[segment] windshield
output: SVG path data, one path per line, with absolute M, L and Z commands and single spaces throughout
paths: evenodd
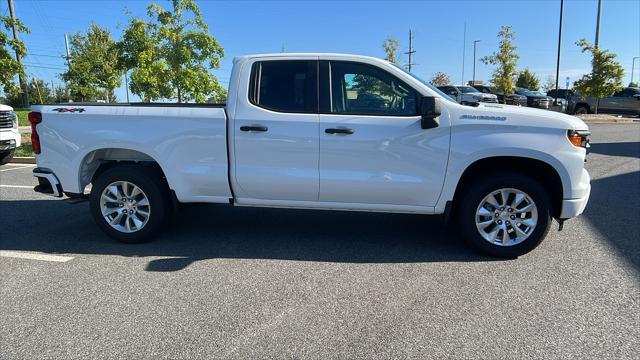
M 469 86 L 457 86 L 458 89 L 463 93 L 478 93 L 479 91 L 473 87 Z
M 516 91 L 517 94 L 528 96 L 533 96 L 538 95 L 533 92 L 527 89 L 523 88 L 517 88 Z
M 447 101 L 456 102 L 456 101 L 436 87 L 428 82 L 422 79 L 414 74 L 409 72 L 405 69 L 395 64 L 391 63 L 392 65 L 401 70 L 413 78 L 417 80 L 442 97 Z

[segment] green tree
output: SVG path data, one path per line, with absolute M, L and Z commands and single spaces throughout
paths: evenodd
M 537 91 L 540 87 L 540 81 L 536 75 L 527 68 L 519 73 L 516 82 L 517 87 L 525 88 L 533 91 Z
M 172 0 L 172 10 L 166 10 L 154 2 L 147 7 L 148 20 L 144 20 L 132 18 L 119 44 L 121 63 L 128 69 L 132 69 L 130 86 L 133 93 L 142 97 L 146 102 L 162 98 L 177 98 L 178 102 L 193 100 L 204 103 L 209 97 L 219 97 L 226 93 L 210 70 L 219 68 L 221 59 L 224 55 L 224 50 L 218 42 L 210 33 L 194 0 Z
M 623 88 L 624 69 L 615 59 L 617 55 L 608 51 L 596 47 L 588 43 L 584 38 L 576 42 L 576 45 L 582 48 L 582 52 L 590 52 L 592 56 L 592 72 L 585 75 L 574 83 L 574 89 L 580 94 L 581 98 L 592 97 L 596 97 L 596 104 L 594 111 L 597 115 L 600 98 L 609 96 Z
M 116 43 L 111 37 L 109 30 L 100 27 L 94 23 L 85 34 L 77 33 L 71 37 L 70 46 L 70 69 L 61 76 L 66 83 L 73 98 L 79 98 L 83 101 L 93 99 L 104 96 L 108 103 L 111 99 L 109 95 L 113 93 L 114 89 L 121 85 L 124 71 L 120 65 Z
M 382 45 L 383 48 L 386 55 L 385 55 L 384 59 L 389 62 L 395 64 L 399 64 L 399 58 L 397 53 L 399 46 L 399 41 L 391 36 L 387 36 Z
M 35 104 L 42 104 L 55 102 L 52 89 L 48 86 L 47 82 L 33 78 L 27 83 L 27 90 L 29 102 L 30 105 Z M 22 103 L 21 94 L 18 87 L 14 87 L 4 94 L 6 94 L 6 100 L 9 105 L 13 107 L 21 107 Z
M 436 72 L 433 76 L 429 82 L 431 84 L 435 86 L 442 86 L 447 85 L 451 83 L 450 77 L 444 73 L 442 72 Z
M 502 26 L 498 34 L 499 42 L 499 50 L 491 55 L 481 58 L 481 61 L 486 64 L 496 65 L 491 81 L 498 92 L 509 94 L 513 92 L 514 84 L 514 79 L 517 74 L 516 68 L 519 57 L 515 52 L 517 48 L 513 43 L 515 35 L 510 26 Z M 504 100 L 506 103 L 506 96 Z
M 21 41 L 17 41 L 10 37 L 9 32 L 14 24 L 19 33 L 29 33 L 29 29 L 17 19 L 15 21 L 8 16 L 0 16 L 0 84 L 4 93 L 8 96 L 10 92 L 20 91 L 14 83 L 14 78 L 19 75 L 25 76 L 25 72 L 23 66 L 17 62 L 14 53 L 22 57 L 26 54 L 26 45 Z

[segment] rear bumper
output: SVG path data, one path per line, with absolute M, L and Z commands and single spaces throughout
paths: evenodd
M 55 197 L 63 197 L 63 191 L 60 183 L 58 179 L 53 172 L 45 169 L 39 168 L 35 168 L 33 171 L 33 176 L 37 178 L 39 184 L 33 188 L 35 192 L 37 192 L 54 196 Z

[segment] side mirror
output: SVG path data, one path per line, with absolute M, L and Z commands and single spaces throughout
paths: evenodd
M 422 97 L 420 105 L 420 115 L 422 116 L 421 123 L 421 129 L 429 129 L 434 128 L 440 126 L 437 118 L 441 115 L 440 102 L 438 98 L 426 96 Z

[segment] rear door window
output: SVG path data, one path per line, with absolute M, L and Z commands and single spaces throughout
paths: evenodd
M 253 64 L 251 85 L 249 93 L 250 102 L 256 105 L 274 111 L 290 113 L 318 113 L 317 80 L 317 61 L 301 60 L 277 60 L 275 61 L 264 61 Z

